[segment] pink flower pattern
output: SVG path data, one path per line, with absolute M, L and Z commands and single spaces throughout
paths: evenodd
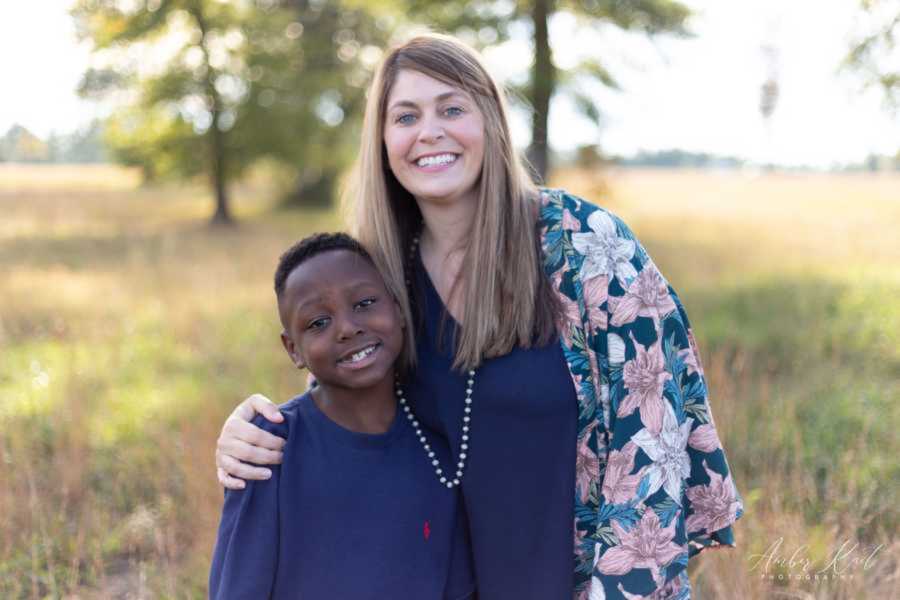
M 609 298 L 609 311 L 613 314 L 611 322 L 615 327 L 632 322 L 641 316 L 652 318 L 657 327 L 663 316 L 676 310 L 676 306 L 668 292 L 668 285 L 656 269 L 646 269 L 641 271 L 628 288 L 624 296 L 614 296 Z
M 605 276 L 595 276 L 583 282 L 584 290 L 584 294 L 591 330 L 606 330 L 607 326 L 607 311 L 601 309 L 602 305 L 607 302 L 608 296 L 609 278 Z
M 587 600 L 662 600 L 666 598 L 690 598 L 690 586 L 684 561 L 710 545 L 734 545 L 732 525 L 743 513 L 742 501 L 733 482 L 708 402 L 699 351 L 681 301 L 626 225 L 613 214 L 562 190 L 544 189 L 541 195 L 541 234 L 546 272 L 563 309 L 559 335 L 579 401 L 576 459 L 573 598 Z M 694 390 L 691 401 L 705 410 L 685 414 L 668 390 L 673 384 Z M 639 419 L 625 419 L 638 410 Z M 649 487 L 640 484 L 649 476 Z M 562 287 L 564 281 L 576 284 Z
M 591 486 L 596 479 L 596 475 L 599 471 L 599 458 L 595 452 L 588 446 L 588 441 L 590 437 L 590 430 L 580 440 L 577 445 L 576 466 L 576 486 L 580 492 L 580 496 L 582 503 L 586 501 L 591 491 Z
M 687 518 L 686 527 L 688 532 L 704 531 L 713 532 L 728 526 L 736 519 L 736 514 L 742 505 L 736 496 L 736 490 L 730 475 L 724 478 L 718 473 L 709 469 L 705 460 L 702 466 L 710 480 L 710 484 L 696 486 L 689 488 L 686 493 L 693 506 L 694 513 Z
M 644 472 L 643 468 L 635 474 L 631 474 L 634 468 L 635 456 L 639 447 L 630 440 L 621 450 L 611 450 L 609 454 L 607 469 L 603 480 L 602 493 L 608 502 L 614 504 L 624 503 L 635 496 L 636 491 Z
M 626 363 L 623 369 L 623 378 L 628 394 L 618 408 L 617 416 L 626 417 L 639 408 L 642 424 L 653 433 L 658 433 L 662 427 L 664 412 L 663 388 L 667 380 L 671 378 L 671 373 L 667 370 L 664 356 L 661 350 L 659 339 L 645 350 L 631 335 L 631 339 L 634 344 L 637 355 L 632 361 Z
M 701 451 L 709 453 L 714 451 L 721 446 L 718 436 L 714 427 L 708 423 L 697 427 L 690 435 L 688 443 L 691 447 Z
M 579 220 L 575 218 L 572 214 L 568 209 L 563 209 L 562 225 L 563 229 L 575 232 L 581 232 L 581 225 Z
M 597 570 L 607 575 L 622 575 L 636 568 L 645 568 L 650 570 L 655 580 L 660 578 L 660 568 L 667 565 L 684 551 L 680 546 L 672 541 L 675 535 L 675 520 L 671 522 L 668 527 L 661 527 L 660 521 L 654 510 L 647 508 L 639 521 L 631 530 L 626 530 L 616 521 L 612 521 L 612 527 L 619 541 L 619 545 L 611 547 L 602 555 L 597 564 Z
M 572 343 L 573 329 L 577 327 L 582 321 L 581 311 L 578 305 L 577 301 L 563 294 L 558 294 L 559 299 L 562 309 L 561 335 L 566 345 L 571 347 Z M 553 289 L 558 290 L 560 289 L 563 271 L 562 270 L 551 276 L 551 282 Z

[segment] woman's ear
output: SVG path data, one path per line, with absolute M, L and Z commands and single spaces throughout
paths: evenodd
M 286 331 L 282 331 L 280 336 L 283 346 L 293 362 L 298 369 L 304 369 L 306 366 L 300 353 L 292 338 L 288 335 Z

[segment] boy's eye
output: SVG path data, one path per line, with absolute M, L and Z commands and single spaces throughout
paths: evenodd
M 361 308 L 366 308 L 374 304 L 377 300 L 377 299 L 373 297 L 374 298 L 367 298 L 362 300 L 356 304 L 356 307 Z
M 314 319 L 308 324 L 307 329 L 313 330 L 317 329 L 321 329 L 327 325 L 328 318 L 322 318 Z

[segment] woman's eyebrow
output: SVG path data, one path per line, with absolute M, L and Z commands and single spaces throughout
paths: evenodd
M 445 92 L 435 97 L 435 102 L 441 102 L 455 96 L 459 96 L 461 98 L 465 98 L 462 94 L 455 90 Z M 418 108 L 418 104 L 410 100 L 399 100 L 391 105 L 388 110 L 392 110 L 398 107 L 403 107 Z

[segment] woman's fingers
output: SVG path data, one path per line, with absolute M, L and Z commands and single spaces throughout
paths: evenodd
M 221 468 L 217 468 L 217 477 L 219 482 L 223 487 L 234 490 L 244 489 L 246 483 L 242 480 L 231 477 Z
M 271 477 L 271 470 L 244 463 L 265 464 L 279 464 L 282 459 L 282 450 L 285 440 L 264 430 L 249 422 L 257 413 L 262 414 L 269 420 L 275 422 L 283 422 L 283 417 L 277 407 L 261 394 L 255 394 L 242 402 L 227 419 L 217 441 L 216 452 L 217 478 L 224 487 L 232 489 L 242 489 L 245 484 L 241 479 L 267 479 Z
M 256 414 L 261 414 L 268 420 L 272 422 L 279 423 L 283 421 L 283 416 L 276 405 L 262 394 L 253 394 L 242 402 L 235 410 L 233 414 L 244 420 L 249 422 Z
M 250 444 L 238 439 L 227 439 L 222 441 L 219 447 L 219 451 L 223 454 L 243 462 L 253 463 L 258 465 L 277 464 L 281 464 L 283 453 L 280 451 L 272 450 Z
M 284 439 L 268 432 L 242 419 L 235 415 L 231 415 L 226 421 L 219 439 L 219 447 L 234 440 L 242 441 L 255 446 L 259 446 L 267 449 L 280 451 L 283 447 L 285 443 Z M 245 459 L 241 456 L 236 457 L 240 459 Z
M 220 471 L 224 471 L 225 477 L 233 480 L 237 478 L 247 480 L 264 480 L 271 478 L 271 472 L 268 468 L 257 467 L 243 463 L 227 455 L 219 455 L 217 452 L 217 462 Z M 223 480 L 221 473 L 219 476 L 220 482 L 229 487 Z

